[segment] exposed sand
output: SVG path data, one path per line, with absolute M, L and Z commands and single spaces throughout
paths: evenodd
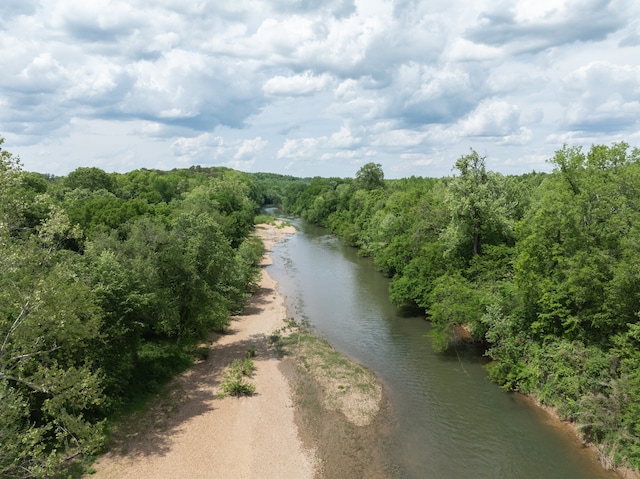
M 282 326 L 287 314 L 283 298 L 277 290 L 277 285 L 263 267 L 260 288 L 243 315 L 233 319 L 230 334 L 221 336 L 210 344 L 210 358 L 197 364 L 179 378 L 171 388 L 172 392 L 132 425 L 122 425 L 112 450 L 94 464 L 95 474 L 88 476 L 96 479 L 131 478 L 143 479 L 182 478 L 222 478 L 226 479 L 243 478 L 279 479 L 287 477 L 311 479 L 318 467 L 315 448 L 303 444 L 297 430 L 291 386 L 279 367 L 280 359 L 269 347 L 269 335 Z M 255 373 L 251 380 L 257 387 L 252 397 L 219 397 L 223 372 L 233 359 L 245 357 L 250 346 L 256 348 Z M 265 243 L 266 252 L 262 265 L 270 264 L 269 251 L 276 242 L 296 230 L 292 227 L 281 228 L 260 224 L 256 231 Z

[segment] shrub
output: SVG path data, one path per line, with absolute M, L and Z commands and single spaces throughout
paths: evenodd
M 255 391 L 255 385 L 249 382 L 244 378 L 251 377 L 255 368 L 253 360 L 249 358 L 244 359 L 237 359 L 232 362 L 229 368 L 225 373 L 224 377 L 223 390 L 226 394 L 233 395 L 238 397 L 242 395 L 252 395 Z

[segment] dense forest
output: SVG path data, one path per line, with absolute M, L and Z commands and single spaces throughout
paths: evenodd
M 391 278 L 390 297 L 397 306 L 422 311 L 433 327 L 431 334 L 434 347 L 443 351 L 468 338 L 481 345 L 491 361 L 488 366 L 490 377 L 504 388 L 523 392 L 556 409 L 561 417 L 576 423 L 586 440 L 595 444 L 606 467 L 628 465 L 640 469 L 640 191 L 640 150 L 622 144 L 592 146 L 587 153 L 580 148 L 564 146 L 551 160 L 553 172 L 506 176 L 486 170 L 485 159 L 473 150 L 456 161 L 452 177 L 385 180 L 381 165 L 369 162 L 358 171 L 354 179 L 320 178 L 299 179 L 263 174 L 257 176 L 266 195 L 288 211 L 327 228 L 371 258 L 380 271 Z
M 19 159 L 0 148 L 0 380 L 0 478 L 58 477 L 103 448 L 113 419 L 155 392 L 168 379 L 194 362 L 198 341 L 212 330 L 225 330 L 231 314 L 241 310 L 259 274 L 258 264 L 264 250 L 260 241 L 249 234 L 262 197 L 248 175 L 222 168 L 177 170 L 166 172 L 139 170 L 124 174 L 109 174 L 97 168 L 80 168 L 61 178 L 22 171 Z
M 262 245 L 251 233 L 260 205 L 273 204 L 331 230 L 374 262 L 379 271 L 391 278 L 389 296 L 398 307 L 421 312 L 432 324 L 432 343 L 441 352 L 470 338 L 487 352 L 489 377 L 505 388 L 529 394 L 578 425 L 586 439 L 596 444 L 606 465 L 640 467 L 640 151 L 623 143 L 592 147 L 587 153 L 577 147 L 562 147 L 551 160 L 553 172 L 506 176 L 486 170 L 485 159 L 473 150 L 456 161 L 451 177 L 386 180 L 380 164 L 367 163 L 351 178 L 298 178 L 267 173 L 243 173 L 225 168 L 193 168 L 168 171 L 136 170 L 122 175 L 84 166 L 61 178 L 22 170 L 19 159 L 3 149 L 0 138 L 0 439 L 0 477 L 53 477 L 104 448 L 112 421 L 192 363 L 200 340 L 211 330 L 226 330 L 231 315 L 241 310 L 256 282 Z

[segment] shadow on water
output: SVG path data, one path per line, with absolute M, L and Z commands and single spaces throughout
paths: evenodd
M 375 371 L 387 386 L 397 427 L 390 445 L 394 458 L 406 477 L 425 479 L 455 478 L 588 479 L 619 477 L 601 469 L 594 455 L 570 435 L 548 421 L 541 420 L 540 411 L 490 382 L 484 367 L 486 360 L 475 349 L 462 347 L 443 354 L 434 353 L 428 338 L 429 324 L 420 316 L 401 314 L 388 300 L 388 280 L 375 270 L 369 259 L 359 257 L 356 250 L 345 245 L 324 229 L 308 225 L 296 219 L 287 218 L 300 232 L 274 248 L 269 273 L 278 281 L 293 316 L 306 318 L 339 350 Z

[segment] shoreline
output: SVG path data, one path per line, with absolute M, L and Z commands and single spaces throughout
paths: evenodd
M 341 479 L 345 477 L 366 477 L 370 479 L 388 479 L 397 476 L 399 470 L 390 463 L 388 443 L 391 427 L 390 400 L 379 380 L 371 372 L 337 352 L 325 341 L 307 330 L 308 339 L 296 344 L 298 354 L 285 355 L 272 339 L 290 323 L 284 297 L 265 268 L 272 263 L 270 254 L 273 246 L 287 236 L 297 231 L 277 220 L 273 225 L 256 225 L 255 233 L 264 243 L 259 290 L 252 297 L 242 315 L 233 317 L 228 334 L 214 334 L 202 345 L 209 348 L 209 358 L 194 363 L 191 368 L 174 379 L 146 410 L 118 424 L 114 429 L 109 450 L 98 458 L 84 478 L 103 479 L 172 479 L 176 477 L 242 479 L 248 478 L 277 479 L 292 477 L 299 479 Z M 222 385 L 225 371 L 233 360 L 246 357 L 249 348 L 256 351 L 254 376 L 248 380 L 256 386 L 253 396 L 222 397 Z M 328 365 L 313 360 L 314 354 L 334 358 L 329 375 L 318 373 Z M 301 346 L 305 356 L 300 356 Z
M 391 420 L 391 403 L 387 394 L 383 392 L 378 411 L 367 425 L 357 425 L 347 419 L 341 412 L 328 409 L 323 405 L 323 389 L 306 371 L 300 371 L 299 365 L 286 359 L 281 366 L 294 386 L 296 409 L 296 423 L 304 444 L 315 447 L 320 466 L 317 472 L 316 479 L 341 479 L 348 478 L 389 479 L 407 476 L 401 472 L 400 467 L 392 462 L 389 438 L 394 425 Z
M 212 336 L 208 342 L 210 353 L 207 360 L 197 362 L 187 371 L 176 378 L 147 410 L 118 425 L 112 436 L 112 446 L 93 465 L 91 474 L 85 474 L 84 478 L 113 479 L 135 477 L 139 479 L 172 479 L 180 476 L 194 479 L 215 477 L 279 479 L 285 477 L 312 479 L 317 476 L 319 466 L 315 447 L 302 441 L 296 424 L 292 385 L 279 367 L 282 360 L 269 344 L 269 336 L 282 325 L 286 317 L 284 299 L 277 289 L 277 284 L 264 269 L 270 262 L 270 250 L 276 242 L 295 231 L 294 227 L 278 227 L 274 225 L 258 225 L 255 232 L 264 242 L 265 250 L 261 266 L 260 288 L 252 297 L 243 314 L 232 318 L 229 334 Z M 255 373 L 250 380 L 257 387 L 254 395 L 240 397 L 221 397 L 224 372 L 233 360 L 246 357 L 248 349 L 255 349 Z
M 576 423 L 561 418 L 557 411 L 554 407 L 543 404 L 533 396 L 517 392 L 512 392 L 518 402 L 520 402 L 536 410 L 540 416 L 540 420 L 556 428 L 561 429 L 563 433 L 569 435 L 572 440 L 579 444 L 588 451 L 588 455 L 606 472 L 615 474 L 622 479 L 640 479 L 640 474 L 635 470 L 625 467 L 611 467 L 607 468 L 596 445 L 593 443 L 585 441 Z
M 317 465 L 315 479 L 342 479 L 346 477 L 366 477 L 370 479 L 388 479 L 399 476 L 398 466 L 392 465 L 388 446 L 392 428 L 391 404 L 389 396 L 380 380 L 368 369 L 336 350 L 307 324 L 292 323 L 289 319 L 279 333 L 282 337 L 276 343 L 276 348 L 283 354 L 279 367 L 292 387 L 295 417 L 299 436 L 307 449 L 313 449 L 316 455 Z M 262 238 L 269 251 L 277 241 L 269 242 Z M 288 308 L 286 318 L 293 317 Z
M 509 390 L 508 392 L 514 395 L 516 401 L 521 403 L 533 409 L 540 414 L 540 420 L 557 428 L 562 429 L 562 432 L 570 435 L 571 440 L 582 447 L 588 450 L 591 457 L 586 458 L 588 461 L 594 458 L 601 468 L 608 473 L 614 473 L 622 479 L 640 479 L 640 471 L 624 466 L 618 467 L 614 467 L 606 463 L 606 459 L 598 448 L 596 444 L 586 441 L 582 433 L 580 432 L 579 425 L 573 421 L 562 418 L 556 409 L 552 406 L 541 403 L 539 399 L 532 394 L 527 394 L 517 391 Z M 465 325 L 461 326 L 454 326 L 453 333 L 456 339 L 470 344 L 474 344 L 469 328 Z

